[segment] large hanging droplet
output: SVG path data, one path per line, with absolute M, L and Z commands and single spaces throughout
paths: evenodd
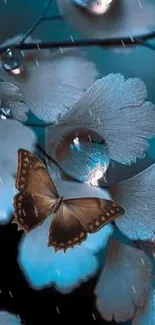
M 17 49 L 13 49 L 9 48 L 8 50 L 7 48 L 7 51 L 1 54 L 1 63 L 5 70 L 7 71 L 11 71 L 19 68 L 22 62 L 23 58 L 22 52 L 21 51 Z
M 108 11 L 114 1 L 115 0 L 72 0 L 74 4 L 75 4 L 87 10 L 92 14 L 97 15 L 101 15 Z
M 59 164 L 64 171 L 70 176 L 80 181 L 96 186 L 98 185 L 98 180 L 104 177 L 110 162 L 107 146 L 103 138 L 102 138 L 95 132 L 91 130 L 87 129 L 80 128 L 76 128 L 76 129 L 66 133 L 60 141 L 57 147 L 56 152 L 56 157 Z

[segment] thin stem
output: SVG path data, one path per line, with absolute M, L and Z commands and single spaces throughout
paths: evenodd
M 155 38 L 155 31 L 152 32 L 147 34 L 136 36 L 133 38 L 129 37 L 123 38 L 101 39 L 86 39 L 82 40 L 66 41 L 45 42 L 31 43 L 22 44 L 20 43 L 15 45 L 14 47 L 19 49 L 21 50 L 25 50 L 38 49 L 38 45 L 40 49 L 58 48 L 79 47 L 97 46 L 108 47 L 122 46 L 122 42 L 125 45 L 130 46 L 143 45 L 143 43 L 145 47 L 145 41 L 150 40 Z M 0 54 L 8 49 L 9 45 L 1 48 L 0 49 Z
M 45 17 L 45 15 L 47 12 L 51 3 L 54 0 L 47 0 L 47 3 L 46 3 L 42 13 L 41 14 L 34 22 L 26 32 L 21 41 L 20 40 L 20 44 L 23 44 L 26 39 L 36 28 Z

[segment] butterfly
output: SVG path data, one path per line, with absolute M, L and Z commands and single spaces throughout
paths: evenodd
M 18 230 L 23 230 L 27 232 L 42 224 L 50 214 L 54 214 L 49 231 L 49 235 L 48 246 L 53 246 L 57 252 L 57 250 L 62 250 L 66 251 L 69 247 L 73 247 L 78 244 L 81 244 L 87 237 L 88 233 L 92 233 L 96 232 L 107 224 L 123 214 L 124 214 L 124 209 L 114 201 L 97 198 L 78 198 L 66 199 L 60 196 L 47 168 L 44 164 L 35 154 L 23 149 L 18 149 L 18 166 L 16 178 L 16 187 L 19 192 L 14 198 L 14 218 L 13 223 L 18 224 Z

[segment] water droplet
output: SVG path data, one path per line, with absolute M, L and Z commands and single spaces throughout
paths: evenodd
M 77 128 L 65 134 L 60 140 L 56 150 L 56 157 L 59 164 L 66 174 L 80 181 L 94 185 L 98 185 L 98 180 L 104 177 L 108 167 L 110 161 L 108 153 L 108 149 L 104 139 L 95 132 L 89 129 Z
M 72 0 L 73 2 L 74 3 L 82 8 L 83 8 L 92 14 L 97 15 L 101 15 L 105 13 L 110 8 L 112 3 L 114 0 L 82 0 Z
M 7 51 L 1 54 L 1 63 L 5 70 L 10 71 L 16 69 L 18 69 L 20 66 L 23 59 L 23 56 L 20 50 L 16 49 L 14 49 L 8 48 Z

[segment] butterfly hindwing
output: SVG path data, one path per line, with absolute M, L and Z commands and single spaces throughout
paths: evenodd
M 50 229 L 49 238 L 49 245 L 54 246 L 56 250 L 61 249 L 65 250 L 70 247 L 73 247 L 78 244 L 82 244 L 80 243 L 87 238 L 87 234 L 97 232 L 98 230 L 124 213 L 124 211 L 122 207 L 113 201 L 95 198 L 80 198 L 78 199 L 70 199 L 64 200 L 54 216 Z
M 18 152 L 18 167 L 16 179 L 16 188 L 21 192 L 26 192 L 28 193 L 41 195 L 48 196 L 51 198 L 58 198 L 59 196 L 55 186 L 46 167 L 42 161 L 35 155 L 32 153 L 28 151 L 23 149 L 19 149 Z
M 72 212 L 75 217 L 77 218 L 84 228 L 88 233 L 93 233 L 97 231 L 104 226 L 110 222 L 111 222 L 123 214 L 124 214 L 124 210 L 120 205 L 113 201 L 104 199 L 96 198 L 78 198 L 76 199 L 70 199 L 64 200 L 65 203 Z
M 85 230 L 82 226 L 78 219 L 75 217 L 74 213 L 70 210 L 66 204 L 62 203 L 53 218 L 52 223 L 50 227 L 49 234 L 49 241 L 48 246 L 53 246 L 56 250 L 60 250 L 60 249 L 64 250 L 64 251 L 70 247 L 74 247 L 75 245 L 80 244 L 86 239 L 87 235 L 86 231 Z
M 52 212 L 53 207 L 55 203 L 55 200 L 52 201 L 50 198 L 46 197 L 42 197 L 27 193 L 22 192 L 22 193 L 17 194 L 14 198 L 14 213 L 15 217 L 13 221 L 13 223 L 17 223 L 19 231 L 21 229 L 27 232 L 38 226 L 44 222 L 44 221 Z

